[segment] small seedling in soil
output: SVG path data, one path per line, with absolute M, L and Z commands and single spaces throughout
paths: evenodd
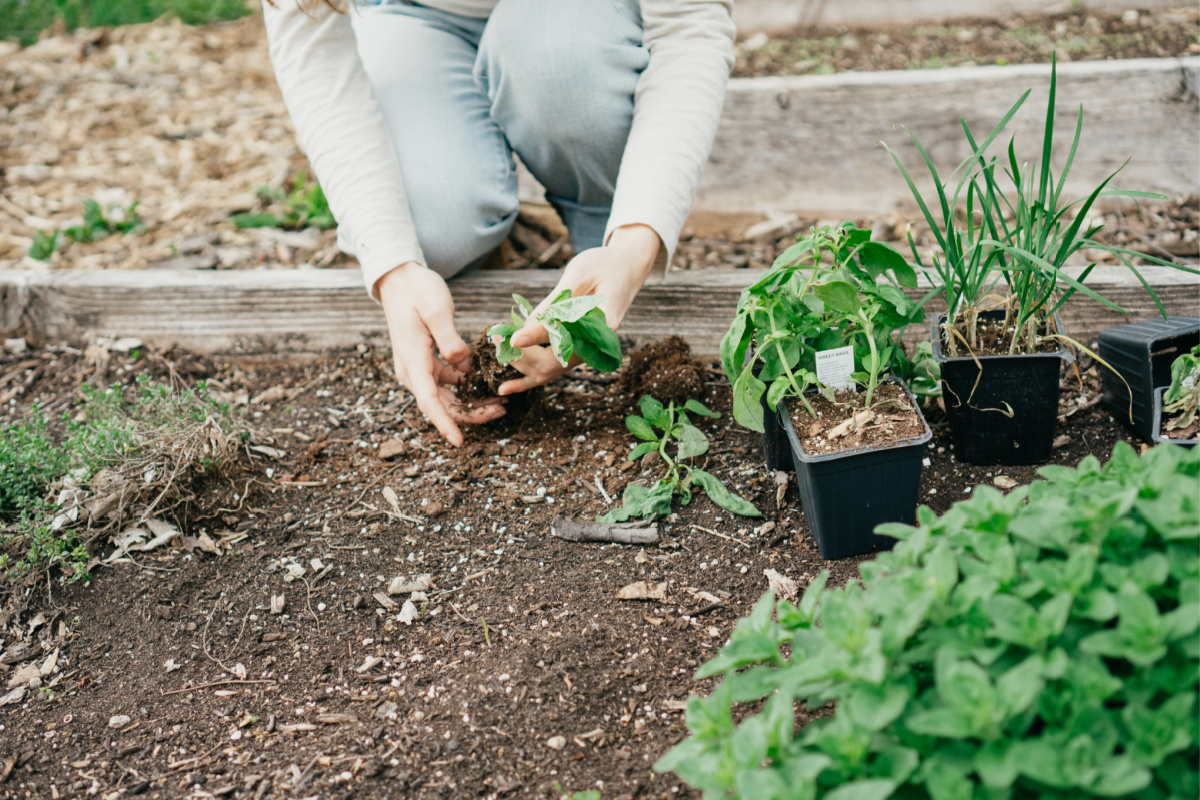
M 1164 430 L 1185 432 L 1182 436 L 1173 438 L 1190 438 L 1195 438 L 1197 433 L 1196 426 L 1197 415 L 1200 410 L 1200 346 L 1196 346 L 1188 353 L 1180 355 L 1172 364 L 1171 383 L 1163 398 L 1163 410 L 1165 414 L 1176 414 L 1177 416 L 1165 421 L 1163 426 Z
M 295 230 L 311 227 L 327 230 L 337 225 L 322 189 L 316 181 L 309 183 L 306 172 L 302 170 L 297 173 L 291 193 L 285 194 L 279 190 L 268 187 L 259 188 L 260 196 L 282 207 L 281 213 L 255 212 L 235 215 L 230 219 L 239 228 L 277 228 Z
M 598 518 L 600 522 L 613 523 L 626 521 L 632 518 L 654 519 L 670 514 L 673 497 L 680 494 L 684 506 L 691 501 L 693 487 L 702 488 L 716 505 L 739 515 L 757 517 L 763 516 L 753 504 L 731 491 L 718 478 L 707 472 L 689 466 L 683 462 L 706 453 L 710 444 L 704 433 L 690 423 L 687 412 L 717 419 L 720 415 L 693 399 L 688 399 L 681 409 L 671 403 L 666 407 L 648 395 L 642 397 L 638 404 L 643 416 L 631 415 L 626 418 L 627 428 L 642 442 L 635 446 L 628 457 L 629 462 L 655 452 L 667 468 L 667 474 L 650 488 L 634 484 L 627 487 L 623 496 L 623 505 Z M 674 459 L 669 455 L 667 446 L 673 438 L 676 442 Z
M 620 366 L 622 358 L 620 343 L 611 327 L 607 323 L 605 314 L 598 306 L 606 298 L 598 295 L 572 297 L 571 290 L 563 290 L 537 319 L 546 329 L 554 355 L 565 368 L 576 354 L 582 362 L 602 373 L 611 373 Z M 500 340 L 496 346 L 496 356 L 499 363 L 505 365 L 520 358 L 521 350 L 511 345 L 511 337 L 522 327 L 533 312 L 531 304 L 522 296 L 514 293 L 513 298 L 516 305 L 511 312 L 511 322 L 495 325 L 488 332 L 488 336 L 499 336 Z
M 140 231 L 143 227 L 143 223 L 137 212 L 138 203 L 134 203 L 124 210 L 118 208 L 112 216 L 106 215 L 104 208 L 96 200 L 83 200 L 84 214 L 81 223 L 62 229 L 61 235 L 75 242 L 85 243 L 95 241 L 117 233 L 123 234 Z M 40 231 L 35 236 L 28 253 L 33 259 L 45 261 L 50 259 L 60 243 L 60 231 Z

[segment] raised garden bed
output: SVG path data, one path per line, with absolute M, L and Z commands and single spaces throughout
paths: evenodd
M 20 584 L 5 583 L 4 675 L 59 651 L 55 686 L 0 710 L 0 789 L 15 796 L 144 790 L 146 797 L 175 797 L 192 788 L 236 797 L 335 796 L 353 786 L 355 797 L 456 797 L 468 790 L 556 798 L 555 781 L 567 790 L 602 789 L 603 797 L 698 796 L 669 775 L 652 775 L 649 765 L 683 736 L 682 701 L 697 688 L 691 679 L 768 585 L 762 571 L 773 568 L 803 587 L 825 567 L 838 585 L 856 574 L 857 560 L 824 562 L 806 531 L 794 487 L 776 504 L 776 481 L 763 470 L 757 437 L 733 424 L 727 385 L 711 367 L 703 399 L 724 416 L 716 422 L 698 421 L 712 440 L 708 468 L 758 505 L 774 528 L 731 518 L 701 497 L 660 525 L 661 547 L 567 543 L 549 535 L 551 521 L 560 512 L 593 516 L 609 508 L 596 482 L 614 498 L 640 471 L 623 469 L 620 454 L 630 443 L 621 421 L 635 399 L 591 378 L 555 384 L 542 417 L 471 432 L 460 452 L 441 444 L 402 392 L 390 393 L 388 355 L 365 346 L 296 366 L 212 360 L 178 351 L 162 357 L 143 348 L 140 360 L 96 346 L 88 353 L 54 346 L 0 358 L 0 392 L 14 392 L 0 412 L 0 425 L 24 419 L 35 403 L 55 415 L 70 408 L 81 384 L 131 386 L 140 371 L 189 383 L 205 377 L 240 403 L 274 389 L 277 400 L 246 405 L 247 418 L 273 435 L 283 457 L 245 456 L 229 479 L 198 484 L 177 519 L 185 535 L 208 531 L 222 554 L 164 548 L 134 556 L 135 563 L 95 568 L 91 584 L 45 585 L 27 596 Z M 935 410 L 919 500 L 942 512 L 981 483 L 1005 488 L 1034 479 L 1033 467 L 965 467 L 953 460 L 944 418 Z M 1065 391 L 1053 463 L 1070 465 L 1131 435 L 1100 405 L 1098 371 L 1084 370 L 1086 393 Z M 427 613 L 408 627 L 374 598 L 397 576 L 432 574 Z M 616 601 L 617 590 L 636 581 L 667 583 L 667 601 Z M 405 441 L 403 458 L 382 462 L 376 448 L 395 434 Z M 400 514 L 423 521 L 419 525 L 391 515 L 382 487 L 395 489 Z M 286 558 L 306 568 L 304 580 L 284 581 Z M 270 614 L 271 596 L 286 595 L 283 614 Z M 311 559 L 332 568 L 318 579 Z M 357 673 L 370 656 L 386 661 Z

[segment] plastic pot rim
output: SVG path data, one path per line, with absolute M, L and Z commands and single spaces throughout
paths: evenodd
M 795 431 L 787 405 L 793 398 L 785 398 L 777 405 L 776 412 L 798 457 L 805 463 L 822 463 L 869 453 L 877 453 L 924 444 L 932 440 L 932 432 L 914 395 L 905 382 L 897 378 L 891 377 L 880 382 L 893 384 L 901 386 L 912 404 L 924 430 L 922 434 L 896 441 L 885 446 L 867 446 L 826 454 L 810 455 L 805 452 Z M 809 389 L 805 394 L 817 394 L 817 389 Z
M 1072 363 L 1076 360 L 1074 354 L 1060 341 L 1058 351 L 1045 353 L 1023 353 L 992 355 L 964 356 L 946 356 L 942 351 L 940 331 L 940 322 L 946 318 L 944 313 L 931 318 L 931 347 L 934 360 L 939 363 L 973 361 L 984 362 L 998 360 L 1006 360 L 1020 358 L 1059 358 L 1068 363 Z M 1061 332 L 1063 328 L 1060 315 L 1056 312 L 1052 315 L 1057 330 Z M 997 310 L 990 309 L 979 313 L 984 314 Z

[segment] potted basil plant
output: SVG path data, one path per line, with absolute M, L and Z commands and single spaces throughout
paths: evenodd
M 916 272 L 892 246 L 870 240 L 870 232 L 848 223 L 813 230 L 788 249 L 762 278 L 744 291 L 721 348 L 722 363 L 733 384 L 733 413 L 742 425 L 761 432 L 772 417 L 787 440 L 805 516 L 824 558 L 840 558 L 888 548 L 892 540 L 873 535 L 876 524 L 914 519 L 924 445 L 932 437 L 914 395 L 901 380 L 884 376 L 911 368 L 897 336 L 908 324 L 924 318 L 920 305 L 907 297 L 902 289 L 916 287 Z
M 910 231 L 909 240 L 914 259 L 946 302 L 948 312 L 931 320 L 932 348 L 941 368 L 943 394 L 957 458 L 968 464 L 1035 464 L 1049 460 L 1058 412 L 1058 388 L 1061 363 L 1073 360 L 1072 348 L 1106 362 L 1066 334 L 1057 311 L 1078 293 L 1124 314 L 1124 310 L 1084 284 L 1096 263 L 1086 263 L 1076 277 L 1064 269 L 1090 252 L 1107 252 L 1136 275 L 1166 319 L 1165 308 L 1130 259 L 1135 256 L 1153 263 L 1196 271 L 1094 239 L 1102 225 L 1086 223 L 1097 198 L 1108 197 L 1166 199 L 1161 195 L 1108 188 L 1118 169 L 1080 200 L 1068 201 L 1063 191 L 1076 154 L 1082 126 L 1082 107 L 1062 172 L 1056 177 L 1051 167 L 1057 73 L 1052 63 L 1049 97 L 1043 129 L 1041 158 L 1036 173 L 1022 165 L 1015 153 L 1015 139 L 1009 142 L 1004 172 L 1012 186 L 1007 194 L 1000 187 L 998 160 L 985 153 L 1030 94 L 1027 90 L 986 137 L 978 143 L 964 119 L 961 124 L 972 152 L 954 172 L 961 175 L 951 193 L 916 136 L 908 131 L 932 177 L 940 220 L 931 210 L 895 151 L 887 149 L 907 182 L 937 243 L 937 252 L 925 260 L 918 251 Z

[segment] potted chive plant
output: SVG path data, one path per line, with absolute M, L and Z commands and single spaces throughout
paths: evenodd
M 733 384 L 734 417 L 748 428 L 762 432 L 771 415 L 788 442 L 805 516 L 824 558 L 843 558 L 889 547 L 892 541 L 872 533 L 879 523 L 914 519 L 924 444 L 932 437 L 915 397 L 902 380 L 884 376 L 912 369 L 897 336 L 909 323 L 923 319 L 922 308 L 902 291 L 916 286 L 916 273 L 892 246 L 870 240 L 870 232 L 847 223 L 815 229 L 782 254 L 765 276 L 743 292 L 733 320 L 721 346 L 722 363 Z
M 1121 313 L 1125 311 L 1084 284 L 1095 263 L 1085 264 L 1076 276 L 1064 268 L 1082 259 L 1085 251 L 1106 251 L 1135 273 L 1166 318 L 1161 302 L 1130 260 L 1133 255 L 1164 267 L 1178 265 L 1095 240 L 1101 226 L 1086 223 L 1097 198 L 1109 197 L 1166 199 L 1161 195 L 1109 188 L 1116 171 L 1080 200 L 1068 201 L 1063 192 L 1081 136 L 1082 107 L 1063 169 L 1057 177 L 1051 169 L 1057 72 L 1052 64 L 1049 98 L 1043 129 L 1041 157 L 1036 174 L 1018 161 L 1012 139 L 1004 168 L 985 153 L 1031 93 L 1027 90 L 988 135 L 978 144 L 964 119 L 961 124 L 972 152 L 954 172 L 960 176 L 952 192 L 943 183 L 931 159 L 914 134 L 908 131 L 933 179 L 939 221 L 895 152 L 885 146 L 906 180 L 935 239 L 938 250 L 927 260 L 918 252 L 910 232 L 909 241 L 916 262 L 946 302 L 947 312 L 931 320 L 932 349 L 940 364 L 943 395 L 957 458 L 968 464 L 1035 464 L 1049 459 L 1057 419 L 1060 368 L 1076 348 L 1104 361 L 1065 333 L 1057 311 L 1079 293 Z M 1012 186 L 1007 194 L 1001 187 L 1000 171 Z

